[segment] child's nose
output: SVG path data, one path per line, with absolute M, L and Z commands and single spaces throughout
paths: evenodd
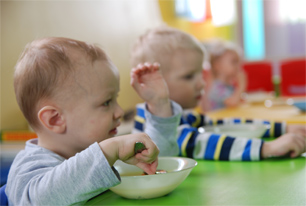
M 124 112 L 122 108 L 121 108 L 119 104 L 117 104 L 116 107 L 114 114 L 114 119 L 119 119 L 123 116 Z
M 203 80 L 202 76 L 198 78 L 197 85 L 196 85 L 198 90 L 200 90 L 204 88 L 205 84 L 204 80 Z

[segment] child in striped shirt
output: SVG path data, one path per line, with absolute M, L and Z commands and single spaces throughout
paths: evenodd
M 242 123 L 243 120 L 235 118 L 230 118 L 218 120 L 213 120 L 207 116 L 199 114 L 192 110 L 197 106 L 204 92 L 204 82 L 202 77 L 203 53 L 203 48 L 198 40 L 186 33 L 176 29 L 165 26 L 161 26 L 150 30 L 138 38 L 133 47 L 131 54 L 131 60 L 134 67 L 140 63 L 147 62 L 158 62 L 164 78 L 167 84 L 171 99 L 181 105 L 184 110 L 178 130 L 178 134 L 176 138 L 164 138 L 158 137 L 152 138 L 160 150 L 160 155 L 166 156 L 173 155 L 180 155 L 198 159 L 240 161 L 254 161 L 259 160 L 273 156 L 281 156 L 288 155 L 293 158 L 298 156 L 305 151 L 306 146 L 305 139 L 305 127 L 301 125 L 288 125 L 284 122 L 272 122 L 261 120 L 255 120 L 249 119 L 245 121 L 263 124 L 267 124 L 271 129 L 267 129 L 263 137 L 279 137 L 272 141 L 264 141 L 261 139 L 250 139 L 210 133 L 202 133 L 198 128 L 202 126 L 216 124 L 233 124 Z M 137 113 L 135 120 L 134 132 L 146 131 L 146 117 L 144 103 L 137 105 Z

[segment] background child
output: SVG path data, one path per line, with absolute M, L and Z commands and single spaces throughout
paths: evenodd
M 120 183 L 120 176 L 112 166 L 118 159 L 141 168 L 149 174 L 155 173 L 159 151 L 148 135 L 155 135 L 154 131 L 158 130 L 163 134 L 175 137 L 181 109 L 170 102 L 169 98 L 165 92 L 166 86 L 157 69 L 141 68 L 142 73 L 137 69 L 132 72 L 142 77 L 141 88 L 138 82 L 134 83 L 136 90 L 149 106 L 148 115 L 148 134 L 142 133 L 115 137 L 123 112 L 117 102 L 117 98 L 119 91 L 119 72 L 104 52 L 96 46 L 72 39 L 54 37 L 36 40 L 28 45 L 18 61 L 15 72 L 14 83 L 17 101 L 21 109 L 31 126 L 38 135 L 38 139 L 28 140 L 25 148 L 16 157 L 11 167 L 6 188 L 9 204 L 16 205 L 61 205 L 82 204 L 87 200 Z M 134 155 L 134 148 L 135 142 L 143 142 L 147 149 Z M 172 119 L 167 125 L 171 130 L 165 131 L 164 122 L 157 122 L 161 120 Z M 159 117 L 158 107 L 163 111 L 163 116 Z M 155 99 L 148 98 L 146 94 L 151 94 Z M 156 77 L 153 82 L 150 77 Z
M 206 89 L 208 97 L 209 108 L 210 110 L 219 109 L 224 107 L 228 107 L 237 106 L 241 101 L 241 94 L 245 91 L 246 87 L 246 79 L 245 74 L 241 67 L 242 50 L 238 46 L 231 42 L 219 39 L 212 39 L 204 44 L 207 50 L 209 55 L 210 71 L 210 75 L 207 76 L 212 78 L 208 81 L 210 84 Z
M 170 155 L 181 155 L 200 159 L 223 160 L 241 160 L 245 161 L 258 160 L 272 156 L 282 156 L 289 153 L 291 157 L 296 157 L 305 151 L 305 127 L 298 125 L 294 125 L 286 127 L 285 123 L 273 122 L 269 123 L 274 130 L 267 130 L 265 136 L 277 137 L 285 133 L 286 129 L 289 133 L 282 136 L 273 141 L 265 142 L 259 139 L 236 138 L 224 135 L 208 133 L 202 133 L 198 131 L 198 127 L 216 123 L 221 124 L 234 124 L 243 121 L 235 118 L 214 120 L 190 110 L 198 105 L 203 93 L 204 82 L 202 76 L 203 51 L 199 42 L 193 37 L 182 31 L 165 26 L 161 26 L 150 30 L 139 38 L 135 43 L 131 53 L 132 66 L 142 62 L 159 62 L 161 70 L 169 89 L 170 98 L 180 104 L 185 111 L 182 117 L 180 126 L 178 130 L 178 135 L 176 138 L 164 140 L 162 137 L 154 141 L 158 146 L 160 150 L 160 155 L 169 155 L 169 148 L 164 146 L 163 142 L 166 141 L 172 142 L 167 145 L 173 145 L 177 150 Z M 137 106 L 137 115 L 135 118 L 135 125 L 134 132 L 142 131 L 146 126 L 146 119 L 142 114 L 142 109 L 145 107 L 141 104 Z M 259 120 L 245 120 L 249 122 L 265 123 Z

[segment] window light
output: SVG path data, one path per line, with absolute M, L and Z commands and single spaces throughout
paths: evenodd
M 210 0 L 212 16 L 212 20 L 214 25 L 217 26 L 223 26 L 233 24 L 236 18 L 236 13 L 235 0 Z
M 279 4 L 280 16 L 282 20 L 289 21 L 293 22 L 304 21 L 306 20 L 306 14 L 305 10 L 306 6 L 306 1 L 304 0 L 280 0 Z

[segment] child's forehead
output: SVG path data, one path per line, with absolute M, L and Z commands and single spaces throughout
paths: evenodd
M 181 61 L 192 64 L 196 63 L 201 62 L 203 61 L 204 57 L 203 53 L 202 53 L 195 49 L 177 49 L 174 53 L 173 51 L 172 58 L 168 60 L 171 61 L 173 64 L 173 61 Z
M 167 58 L 166 63 L 162 69 L 163 74 L 180 73 L 187 73 L 191 71 L 192 70 L 198 69 L 198 66 L 202 68 L 203 60 L 204 58 L 202 53 L 197 50 L 193 49 L 179 49 L 174 52 L 173 53 L 170 58 Z

